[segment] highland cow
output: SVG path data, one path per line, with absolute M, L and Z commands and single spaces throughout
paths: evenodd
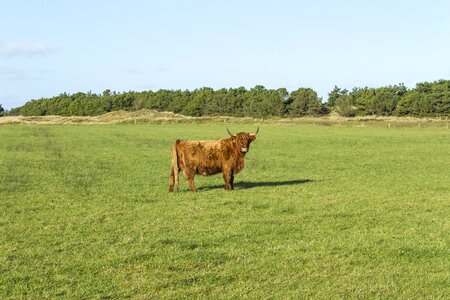
M 258 126 L 256 133 L 252 134 L 243 132 L 233 134 L 226 128 L 231 137 L 215 141 L 198 141 L 176 140 L 172 148 L 172 165 L 169 183 L 169 191 L 172 192 L 175 185 L 178 191 L 179 185 L 179 172 L 183 171 L 184 175 L 191 190 L 196 191 L 194 180 L 196 174 L 206 176 L 223 173 L 224 183 L 224 189 L 229 190 L 234 190 L 234 176 L 240 172 L 244 167 L 244 158 L 250 147 L 250 143 L 256 140 L 256 136 L 259 130 Z

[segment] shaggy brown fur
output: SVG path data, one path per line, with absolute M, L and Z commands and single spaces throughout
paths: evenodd
M 172 168 L 169 183 L 169 191 L 172 192 L 175 185 L 178 191 L 179 185 L 179 171 L 183 172 L 190 188 L 194 193 L 196 189 L 193 177 L 197 174 L 204 176 L 214 175 L 222 172 L 225 184 L 224 186 L 226 190 L 230 190 L 234 189 L 234 176 L 244 168 L 244 158 L 250 147 L 250 143 L 256 140 L 256 134 L 252 134 L 242 132 L 237 134 L 230 133 L 231 137 L 217 141 L 196 141 L 176 140 L 172 148 Z

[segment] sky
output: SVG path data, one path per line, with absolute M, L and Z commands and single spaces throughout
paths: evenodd
M 167 89 L 228 88 L 263 86 L 267 88 L 287 88 L 289 92 L 302 87 L 313 88 L 325 102 L 328 94 L 335 86 L 350 89 L 354 87 L 377 87 L 402 83 L 411 88 L 418 82 L 450 79 L 450 1 L 383 0 L 301 1 L 276 0 L 272 1 L 235 0 L 197 1 L 80 0 L 76 1 L 64 0 L 0 0 L 0 104 L 6 109 L 17 107 L 33 99 L 56 96 L 62 93 L 89 92 L 100 93 L 107 89 L 117 92 Z

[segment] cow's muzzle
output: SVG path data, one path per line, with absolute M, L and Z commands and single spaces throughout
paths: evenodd
M 248 152 L 248 148 L 244 147 L 241 147 L 241 152 L 244 153 Z

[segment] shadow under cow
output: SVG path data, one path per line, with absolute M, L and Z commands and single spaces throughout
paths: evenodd
M 300 179 L 296 180 L 273 181 L 254 181 L 256 182 L 248 181 L 238 181 L 234 183 L 235 190 L 236 189 L 248 189 L 260 187 L 272 187 L 283 186 L 298 185 L 311 182 L 314 182 L 314 180 L 306 179 Z M 197 189 L 199 190 L 223 189 L 224 185 L 216 185 L 212 186 L 208 186 L 200 187 Z

